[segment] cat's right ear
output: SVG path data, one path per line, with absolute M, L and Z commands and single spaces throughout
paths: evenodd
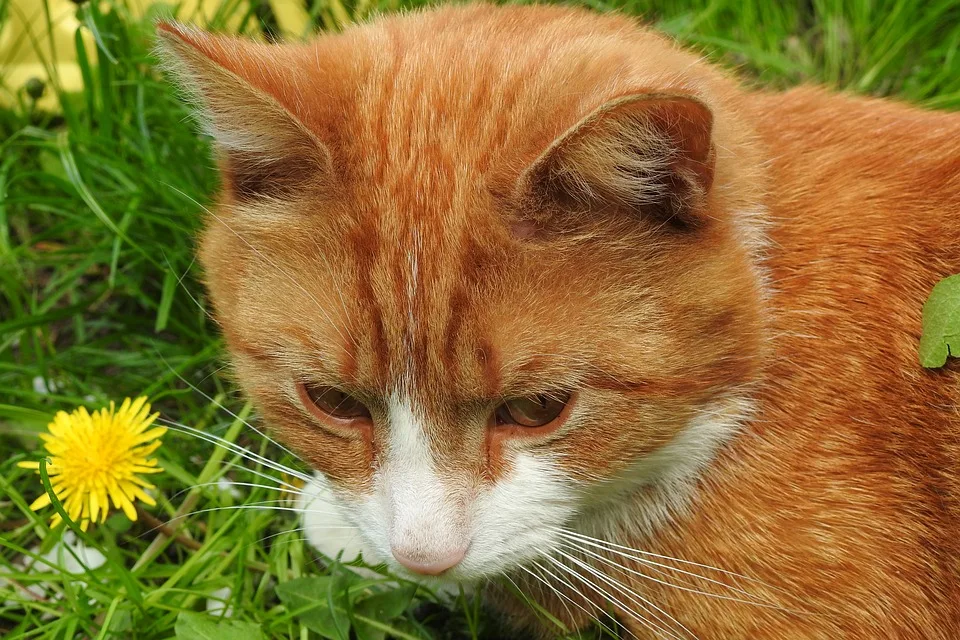
M 264 197 L 283 198 L 312 185 L 322 185 L 333 177 L 329 150 L 303 123 L 284 102 L 283 92 L 271 81 L 271 74 L 281 75 L 284 71 L 270 51 L 276 47 L 208 33 L 172 22 L 160 22 L 157 26 L 160 56 L 183 90 L 196 104 L 198 117 L 205 131 L 215 139 L 226 186 L 239 202 Z
M 660 226 L 665 223 L 680 229 L 693 229 L 704 223 L 707 200 L 714 178 L 715 158 L 712 136 L 713 114 L 705 103 L 691 95 L 642 91 L 610 100 L 576 123 L 549 145 L 521 176 L 519 183 L 521 201 L 532 202 L 534 209 L 557 207 L 576 212 L 602 210 L 614 207 L 626 210 L 641 219 L 652 219 Z

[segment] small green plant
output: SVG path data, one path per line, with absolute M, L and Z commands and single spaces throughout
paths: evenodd
M 949 357 L 960 357 L 960 274 L 943 279 L 935 286 L 923 307 L 922 326 L 922 334 L 919 351 L 920 361 L 923 367 L 936 368 L 944 366 Z
M 177 640 L 266 640 L 259 624 L 228 619 L 218 619 L 205 614 L 184 611 L 179 614 L 176 621 L 175 632 Z
M 387 636 L 409 640 L 423 637 L 405 624 L 397 622 L 410 605 L 416 589 L 412 584 L 394 588 L 376 589 L 379 583 L 363 579 L 349 571 L 337 571 L 330 575 L 305 577 L 284 583 L 276 588 L 279 598 L 300 622 L 305 627 L 330 640 L 349 640 L 352 631 L 357 640 L 382 640 Z

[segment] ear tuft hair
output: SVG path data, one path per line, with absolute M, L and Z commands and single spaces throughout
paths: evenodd
M 214 35 L 175 22 L 160 22 L 157 26 L 160 57 L 167 71 L 177 79 L 180 87 L 196 106 L 196 113 L 205 132 L 216 140 L 227 185 L 238 200 L 266 197 L 284 198 L 309 184 L 327 181 L 331 176 L 331 160 L 326 146 L 272 95 L 255 85 L 250 78 L 241 76 L 249 68 L 259 71 L 264 60 L 257 50 L 263 46 L 234 38 Z
M 690 96 L 638 93 L 620 97 L 606 103 L 569 129 L 547 148 L 521 177 L 521 190 L 541 204 L 547 201 L 565 208 L 603 208 L 611 205 L 632 210 L 683 229 L 698 226 L 713 179 L 714 155 L 711 134 L 713 119 L 711 111 L 704 103 Z

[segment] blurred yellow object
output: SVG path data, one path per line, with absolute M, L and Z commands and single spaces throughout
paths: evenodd
M 71 0 L 7 0 L 7 15 L 0 24 L 0 107 L 10 107 L 17 103 L 17 94 L 34 78 L 44 83 L 47 88 L 36 103 L 43 109 L 58 109 L 57 84 L 65 93 L 82 89 L 82 75 L 76 59 L 75 33 L 81 26 L 78 16 L 78 5 Z M 246 8 L 244 4 L 227 0 L 188 0 L 160 3 L 153 0 L 126 0 L 114 3 L 133 18 L 143 17 L 154 3 L 176 8 L 175 18 L 202 26 L 208 24 L 223 4 L 229 3 L 235 10 L 228 16 L 225 27 L 237 30 Z M 285 36 L 300 37 L 306 34 L 310 20 L 301 0 L 269 0 L 281 31 Z M 87 50 L 92 55 L 97 48 L 90 30 L 84 27 L 80 32 Z M 110 8 L 111 2 L 103 0 L 100 4 L 104 12 Z M 47 13 L 51 24 L 48 30 Z
M 74 42 L 74 34 L 79 25 L 76 15 L 76 6 L 68 0 L 52 0 L 48 2 L 52 34 L 47 32 L 45 4 L 37 0 L 13 0 L 7 8 L 7 15 L 0 28 L 0 72 L 4 86 L 0 96 L 0 105 L 9 106 L 15 102 L 15 93 L 27 84 L 28 80 L 35 78 L 50 85 L 49 65 L 56 64 L 57 81 L 67 90 L 78 90 L 82 85 L 82 77 L 76 61 L 76 48 Z M 48 86 L 37 104 L 44 108 L 55 108 L 57 104 L 56 92 Z M 86 30 L 83 34 L 87 50 L 93 50 L 93 38 Z

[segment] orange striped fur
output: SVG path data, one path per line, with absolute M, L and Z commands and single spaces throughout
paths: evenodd
M 565 8 L 469 5 L 387 17 L 303 44 L 267 45 L 163 23 L 159 29 L 167 61 L 199 108 L 201 120 L 216 140 L 225 185 L 202 238 L 200 258 L 240 383 L 278 434 L 319 471 L 317 489 L 361 535 L 365 557 L 404 566 L 445 567 L 439 579 L 468 580 L 504 572 L 571 628 L 611 610 L 631 633 L 640 638 L 956 638 L 960 632 L 960 390 L 956 364 L 932 373 L 916 364 L 921 304 L 936 280 L 960 270 L 960 116 L 807 88 L 776 94 L 744 89 L 734 78 L 628 18 Z M 570 392 L 569 405 L 548 430 L 498 425 L 491 416 L 502 399 Z M 306 410 L 297 383 L 335 388 L 358 398 L 370 411 L 363 428 L 345 428 Z M 556 635 L 527 607 L 492 589 L 489 598 L 524 635 Z M 311 538 L 323 549 L 322 521 Z M 592 537 L 622 547 L 590 547 Z

